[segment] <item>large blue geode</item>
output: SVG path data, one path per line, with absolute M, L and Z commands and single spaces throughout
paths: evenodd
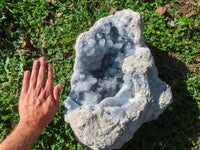
M 161 81 L 158 77 L 157 69 L 150 51 L 146 45 L 145 45 L 142 33 L 143 27 L 143 23 L 140 14 L 129 9 L 120 11 L 115 14 L 98 20 L 90 30 L 80 35 L 76 42 L 76 58 L 74 66 L 74 72 L 71 79 L 71 91 L 64 103 L 66 108 L 65 119 L 71 126 L 78 140 L 89 149 L 115 149 L 119 148 L 127 141 L 132 138 L 133 135 L 136 131 L 143 123 L 157 118 L 172 101 L 172 95 L 170 87 L 165 82 Z

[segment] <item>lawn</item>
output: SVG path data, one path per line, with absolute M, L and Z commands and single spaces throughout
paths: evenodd
M 196 0 L 189 0 L 186 2 L 183 0 L 168 0 L 164 1 L 160 0 L 120 0 L 45 0 L 0 0 L 0 100 L 0 143 L 14 129 L 19 120 L 18 109 L 18 103 L 22 82 L 23 74 L 25 70 L 30 70 L 33 62 L 41 56 L 46 57 L 47 61 L 53 65 L 55 77 L 55 84 L 59 83 L 63 84 L 63 89 L 61 94 L 59 111 L 54 119 L 42 133 L 32 149 L 35 150 L 45 149 L 50 150 L 62 150 L 66 149 L 75 150 L 83 150 L 84 148 L 76 140 L 72 130 L 69 125 L 64 122 L 64 116 L 65 110 L 63 102 L 67 97 L 70 90 L 70 79 L 73 71 L 73 67 L 75 56 L 75 41 L 79 34 L 89 30 L 96 21 L 101 18 L 112 14 L 117 10 L 129 8 L 140 13 L 142 15 L 144 23 L 144 35 L 146 43 L 151 50 L 158 68 L 159 77 L 166 82 L 172 87 L 173 98 L 173 102 L 157 120 L 146 123 L 138 130 L 131 140 L 122 147 L 123 150 L 152 150 L 200 150 L 200 116 L 199 112 L 200 108 L 200 1 Z

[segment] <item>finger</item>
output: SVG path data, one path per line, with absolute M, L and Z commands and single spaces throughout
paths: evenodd
M 40 63 L 40 67 L 38 77 L 37 79 L 37 83 L 36 87 L 39 88 L 43 88 L 45 84 L 46 69 L 46 59 L 43 57 L 42 57 L 39 59 Z
M 35 89 L 37 81 L 38 74 L 40 63 L 37 59 L 36 61 L 34 61 L 31 75 L 30 84 L 30 88 L 28 89 L 32 88 Z
M 39 95 L 36 96 L 39 96 L 39 101 L 41 102 L 45 100 L 46 100 L 46 90 L 45 92 L 44 88 L 40 88 Z
M 21 94 L 25 94 L 28 90 L 29 86 L 30 75 L 30 71 L 26 71 L 24 74 L 22 87 Z
M 56 87 L 54 89 L 54 97 L 56 101 L 59 101 L 60 97 L 61 89 L 62 89 L 62 85 L 60 84 L 56 85 Z
M 51 64 L 46 65 L 48 66 L 48 73 L 47 77 L 46 86 L 45 87 L 47 96 L 50 96 L 48 95 L 53 94 L 54 79 L 53 74 L 53 68 Z

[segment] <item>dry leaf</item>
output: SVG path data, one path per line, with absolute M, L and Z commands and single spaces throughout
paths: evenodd
M 4 82 L 0 85 L 3 86 L 7 83 L 5 82 Z
M 117 8 L 115 7 L 116 8 L 111 7 L 110 11 L 110 15 L 113 15 L 117 12 Z
M 70 4 L 69 8 L 70 10 L 74 10 L 74 4 L 72 4 L 74 3 Z
M 48 26 L 52 24 L 53 22 L 53 20 L 50 15 L 48 15 L 43 17 L 42 17 L 41 21 L 43 26 Z
M 56 17 L 58 18 L 62 17 L 63 13 L 57 13 L 56 11 Z
M 41 52 L 41 56 L 45 55 L 46 53 L 46 47 L 45 49 L 46 45 L 45 42 L 46 38 L 44 36 L 44 39 L 42 34 L 40 34 L 40 39 L 42 39 L 42 42 L 41 47 L 42 45 Z
M 196 15 L 197 14 L 193 12 L 191 13 L 184 15 L 188 18 L 192 17 Z
M 44 0 L 47 2 L 52 4 L 53 6 L 55 3 L 55 1 L 53 0 Z
M 19 95 L 19 90 L 18 87 L 15 95 L 14 97 L 16 100 Z
M 171 27 L 175 27 L 175 21 L 168 21 L 167 24 L 171 26 Z
M 29 49 L 33 48 L 33 41 L 27 38 L 25 38 L 23 39 L 24 43 L 23 48 L 25 49 Z
M 21 55 L 25 55 L 29 56 L 31 53 L 31 51 L 30 50 L 20 49 L 20 53 Z
M 166 7 L 158 7 L 160 8 L 156 9 L 156 12 L 162 15 L 166 12 L 167 8 L 166 10 Z
M 92 24 L 91 20 L 87 19 L 87 23 L 91 26 Z
M 0 138 L 4 139 L 4 135 L 1 135 L 0 133 Z

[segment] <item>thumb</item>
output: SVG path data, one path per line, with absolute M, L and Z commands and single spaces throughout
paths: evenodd
M 62 84 L 60 84 L 56 85 L 56 87 L 54 89 L 53 94 L 56 101 L 59 101 L 61 91 L 62 87 Z

